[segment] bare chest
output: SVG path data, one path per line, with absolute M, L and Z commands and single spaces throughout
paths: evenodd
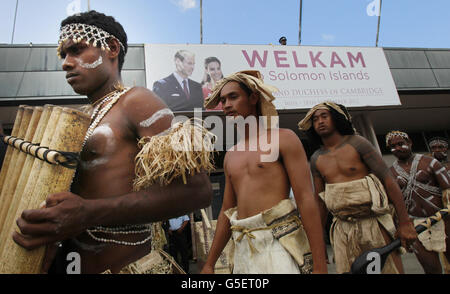
M 398 184 L 402 188 L 406 187 L 410 181 L 430 185 L 434 185 L 435 183 L 432 173 L 431 169 L 425 161 L 420 161 L 416 168 L 411 165 L 413 164 L 407 164 L 398 162 L 394 166 L 392 170 L 394 175 L 397 179 Z
M 106 119 L 96 127 L 91 135 L 87 140 L 81 154 L 81 169 L 91 169 L 99 166 L 103 166 L 108 163 L 117 159 L 121 153 L 127 150 L 137 148 L 136 146 L 130 146 L 130 140 L 127 139 L 128 135 L 122 126 L 113 120 L 108 120 Z
M 367 168 L 364 163 L 363 163 L 359 154 L 353 147 L 347 144 L 335 150 L 329 151 L 325 151 L 317 158 L 316 166 L 318 170 L 328 183 L 332 183 L 338 181 L 340 182 L 346 178 L 352 178 L 361 174 L 367 175 Z
M 282 165 L 279 161 L 269 162 L 263 160 L 265 152 L 253 151 L 234 151 L 230 154 L 226 168 L 227 168 L 227 172 L 231 178 L 235 180 L 239 180 L 248 175 L 251 176 L 265 175 L 266 174 L 275 172 L 282 169 Z

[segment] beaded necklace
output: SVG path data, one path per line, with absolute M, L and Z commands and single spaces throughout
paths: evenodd
M 130 242 L 112 239 L 101 238 L 94 235 L 93 233 L 104 233 L 116 235 L 121 235 L 136 234 L 148 232 L 152 232 L 152 228 L 150 224 L 146 224 L 144 225 L 128 225 L 116 228 L 98 226 L 91 229 L 86 230 L 89 236 L 93 239 L 99 242 L 119 244 L 120 245 L 135 246 L 143 244 L 151 239 L 152 239 L 152 234 L 140 241 L 134 242 Z
M 91 116 L 91 123 L 86 133 L 83 144 L 83 148 L 89 138 L 93 133 L 95 129 L 103 118 L 109 111 L 119 99 L 121 96 L 131 89 L 127 87 L 123 89 L 118 91 L 113 91 L 100 101 L 100 103 L 95 106 L 93 112 Z M 103 105 L 107 102 L 110 102 L 104 108 Z

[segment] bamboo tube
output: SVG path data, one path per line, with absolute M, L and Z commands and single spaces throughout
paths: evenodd
M 7 189 L 9 185 L 10 180 L 14 171 L 15 165 L 20 152 L 18 149 L 13 149 L 10 161 L 8 167 L 3 185 L 2 192 L 0 195 L 0 212 L 9 207 L 10 200 L 10 196 L 7 198 L 8 193 Z M 24 109 L 22 118 L 17 134 L 17 138 L 24 138 L 33 113 L 33 108 L 29 106 L 25 106 Z M 1 223 L 3 223 L 3 219 L 0 219 Z
M 17 246 L 12 239 L 11 235 L 14 229 L 18 229 L 14 221 L 19 217 L 23 210 L 27 209 L 29 206 L 29 202 L 33 194 L 33 192 L 37 182 L 39 181 L 39 177 L 44 161 L 38 159 L 33 161 L 33 165 L 24 190 L 17 209 L 16 208 L 16 213 L 12 219 L 8 228 L 4 228 L 6 237 L 4 243 L 1 248 L 3 248 L 0 252 L 0 273 L 3 273 L 2 268 L 5 261 L 4 254 L 5 250 L 10 250 L 15 246 Z M 59 119 L 62 111 L 62 107 L 55 106 L 53 109 L 42 137 L 41 144 L 42 147 L 48 147 L 50 144 L 52 139 Z
M 3 188 L 3 185 L 12 155 L 14 148 L 8 146 L 7 151 L 5 155 L 3 163 L 0 174 L 0 195 Z M 23 115 L 25 105 L 20 105 L 17 112 L 11 135 L 17 137 L 18 130 L 19 130 Z
M 20 206 L 17 212 L 19 216 L 22 211 L 22 204 L 27 204 L 26 209 L 36 209 L 46 199 L 49 194 L 61 192 L 69 190 L 75 171 L 74 169 L 68 169 L 58 165 L 53 165 L 43 162 L 39 175 L 39 178 L 31 194 L 24 193 Z M 69 152 L 80 152 L 85 134 L 89 125 L 90 118 L 81 112 L 73 109 L 63 108 L 51 141 L 49 148 L 51 149 Z M 45 252 L 45 246 L 29 251 L 19 246 L 9 237 L 3 251 L 0 273 L 39 273 L 41 269 L 43 259 Z
M 207 229 L 211 229 L 211 225 L 209 219 L 209 218 L 206 213 L 204 209 L 199 210 L 201 211 L 201 214 Z
M 190 217 L 191 236 L 192 244 L 193 258 L 196 262 L 197 258 L 197 243 L 195 231 L 195 226 L 194 213 L 190 213 L 189 217 Z
M 26 185 L 33 166 L 33 162 L 38 159 L 31 155 L 26 155 L 26 159 L 19 177 L 13 197 L 0 232 L 0 257 L 3 250 L 4 245 L 8 237 L 12 232 L 10 228 L 15 220 L 15 216 Z M 33 137 L 31 141 L 34 144 L 40 144 L 50 116 L 53 106 L 49 105 L 45 105 L 37 127 Z
M 16 157 L 13 157 L 13 161 L 10 163 L 10 167 L 7 176 L 1 196 L 2 201 L 2 205 L 0 209 L 0 224 L 4 224 L 6 216 L 10 208 L 13 198 L 17 183 L 19 179 L 27 154 L 17 149 Z M 19 138 L 24 138 L 25 141 L 31 141 L 33 137 L 40 119 L 43 109 L 42 107 L 33 107 L 32 110 L 32 114 L 24 136 Z

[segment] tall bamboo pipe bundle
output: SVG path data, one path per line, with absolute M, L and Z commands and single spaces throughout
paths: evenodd
M 29 188 L 30 185 L 31 175 L 24 192 L 15 218 L 19 217 L 21 212 L 25 209 L 36 209 L 46 199 L 49 194 L 65 191 L 69 191 L 72 180 L 75 173 L 75 169 L 71 169 L 58 165 L 53 165 L 43 161 L 36 183 L 32 189 Z M 57 123 L 53 124 L 49 121 L 48 126 L 52 125 L 56 127 L 51 138 L 50 149 L 66 152 L 72 152 L 77 153 L 81 151 L 85 134 L 89 125 L 90 119 L 87 115 L 79 111 L 68 108 L 63 108 Z M 41 247 L 33 250 L 28 251 L 14 243 L 14 241 L 8 237 L 1 256 L 0 273 L 38 273 L 40 272 L 45 252 L 45 247 Z M 48 127 L 41 144 L 47 143 L 43 141 L 47 136 Z M 13 226 L 16 227 L 13 221 Z
M 25 154 L 26 158 L 21 171 L 13 196 L 3 223 L 0 223 L 0 257 L 7 238 L 13 233 L 9 230 L 11 222 L 15 221 L 14 217 L 18 208 L 23 193 L 32 169 L 35 160 L 41 161 L 29 154 Z M 33 136 L 31 142 L 37 146 L 42 146 L 41 144 L 43 135 L 48 123 L 53 107 L 52 105 L 46 105 L 43 107 L 43 111 L 40 117 L 39 123 Z
M 27 155 L 23 152 L 16 150 L 11 162 L 10 161 L 9 168 L 0 197 L 2 201 L 0 207 L 0 224 L 4 224 L 6 216 L 11 205 L 16 187 L 18 181 Z M 41 106 L 32 108 L 32 114 L 25 133 L 23 137 L 18 137 L 23 139 L 30 142 L 33 137 L 40 119 L 43 109 Z M 28 107 L 25 110 L 26 116 L 28 113 Z
M 8 168 L 12 155 L 14 149 L 12 147 L 8 147 L 4 159 L 1 171 L 0 172 L 0 195 L 2 190 L 4 181 L 6 177 L 6 174 L 8 170 Z M 25 106 L 26 105 L 20 105 L 18 108 L 18 112 L 17 112 L 15 120 L 11 134 L 13 136 L 17 136 L 18 130 L 19 130 L 22 119 Z

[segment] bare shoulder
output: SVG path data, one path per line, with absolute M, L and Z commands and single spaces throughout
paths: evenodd
M 432 168 L 433 169 L 438 169 L 443 167 L 443 166 L 438 160 L 433 157 L 426 155 L 422 155 L 421 161 L 424 166 L 428 166 Z
M 286 146 L 287 147 L 292 147 L 302 145 L 301 141 L 295 132 L 290 129 L 281 128 L 277 130 L 279 135 L 280 147 Z
M 365 137 L 355 134 L 353 135 L 348 135 L 347 142 L 352 145 L 358 146 L 359 145 L 368 145 L 372 146 L 372 145 Z
M 132 130 L 138 132 L 139 137 L 156 135 L 170 127 L 172 122 L 173 114 L 168 108 L 166 104 L 151 91 L 143 87 L 135 87 L 130 89 L 120 102 L 122 107 L 121 111 L 124 117 L 129 123 Z
M 435 158 L 427 155 L 422 155 L 421 161 L 422 161 L 428 164 L 432 163 L 433 161 L 438 162 Z
M 368 153 L 372 153 L 375 149 L 375 148 L 371 142 L 365 138 L 359 135 L 354 134 L 356 135 L 348 135 L 346 142 L 353 147 L 354 147 L 359 154 L 364 155 Z
M 160 109 L 168 107 L 163 101 L 152 91 L 144 87 L 134 87 L 130 89 L 122 101 L 122 105 L 125 111 L 132 113 L 137 111 L 154 112 Z

